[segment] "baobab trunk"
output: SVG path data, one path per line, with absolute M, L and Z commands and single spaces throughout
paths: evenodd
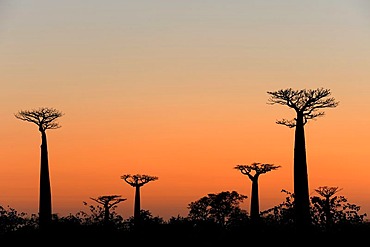
M 331 226 L 332 220 L 330 209 L 330 199 L 328 196 L 325 200 L 325 208 L 326 222 L 326 226 L 327 230 L 329 230 Z
M 52 211 L 51 194 L 51 190 L 49 172 L 48 157 L 47 142 L 46 135 L 45 131 L 41 131 L 42 136 L 41 153 L 40 176 L 40 186 L 39 209 L 39 220 L 40 228 L 43 228 L 48 225 L 51 221 Z
M 135 197 L 134 214 L 134 222 L 135 226 L 138 226 L 140 223 L 140 206 L 141 208 L 140 203 L 140 186 L 136 186 L 135 189 Z
M 295 132 L 294 158 L 294 202 L 296 218 L 296 223 L 298 228 L 302 230 L 307 229 L 310 224 L 309 192 L 308 181 L 307 162 L 306 157 L 305 138 L 303 116 L 304 115 L 298 114 L 297 117 Z
M 108 225 L 109 221 L 109 214 L 110 216 L 109 208 L 110 207 L 106 206 L 104 208 L 104 221 L 105 225 Z
M 251 219 L 253 223 L 257 223 L 257 222 L 259 218 L 259 198 L 258 181 L 258 177 L 254 177 L 252 181 L 252 185 L 251 200 Z

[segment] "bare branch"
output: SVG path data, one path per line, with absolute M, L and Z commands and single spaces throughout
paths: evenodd
M 328 198 L 329 198 L 341 190 L 343 190 L 338 188 L 340 187 L 333 187 L 323 186 L 321 187 L 317 187 L 319 188 L 315 189 L 316 192 L 323 197 Z
M 297 115 L 300 115 L 303 119 L 305 125 L 310 119 L 314 119 L 318 117 L 324 116 L 324 112 L 319 110 L 325 108 L 333 108 L 338 106 L 339 102 L 335 101 L 334 97 L 329 97 L 331 94 L 331 90 L 322 88 L 312 89 L 294 90 L 290 88 L 276 91 L 270 91 L 266 92 L 271 96 L 268 100 L 268 104 L 277 104 L 286 105 L 296 111 Z M 287 126 L 291 128 L 296 126 L 297 118 L 290 120 L 285 119 L 277 121 L 276 123 Z
M 237 165 L 233 168 L 239 170 L 240 170 L 243 175 L 247 175 L 251 180 L 255 177 L 257 177 L 261 174 L 263 174 L 273 170 L 275 170 L 281 167 L 282 166 L 279 166 L 271 164 L 254 162 L 250 165 Z M 254 171 L 254 175 L 252 175 L 252 171 Z
M 119 195 L 112 195 L 108 196 L 100 196 L 97 198 L 93 198 L 91 197 L 89 198 L 95 201 L 100 204 L 104 205 L 104 207 L 106 207 L 110 208 L 119 203 L 128 199 L 124 198 L 120 198 L 122 197 Z
M 44 131 L 48 129 L 56 129 L 61 127 L 58 122 L 56 122 L 57 118 L 58 118 L 64 115 L 63 113 L 59 111 L 54 108 L 41 107 L 37 109 L 27 110 L 22 110 L 13 115 L 20 120 L 34 123 L 38 126 L 40 131 Z
M 158 180 L 158 177 L 154 176 L 145 175 L 137 174 L 133 175 L 129 174 L 126 174 L 121 176 L 121 180 L 122 178 L 125 182 L 134 187 L 138 187 L 142 186 L 148 182 Z
M 296 119 L 292 120 L 283 119 L 281 120 L 277 120 L 276 122 L 277 124 L 284 125 L 290 128 L 292 128 L 296 126 Z

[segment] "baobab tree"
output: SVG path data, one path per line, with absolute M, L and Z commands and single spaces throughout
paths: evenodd
M 329 229 L 332 223 L 332 215 L 331 211 L 332 209 L 332 205 L 335 205 L 335 201 L 336 197 L 332 198 L 335 194 L 341 190 L 343 190 L 338 187 L 321 186 L 314 190 L 321 196 L 324 197 L 323 205 L 321 205 L 323 209 L 325 217 L 325 220 L 326 228 Z M 314 196 L 313 199 L 314 202 L 318 202 L 321 200 L 317 200 Z
M 27 110 L 22 110 L 14 114 L 16 118 L 25 121 L 33 123 L 37 125 L 38 129 L 41 133 L 41 159 L 40 166 L 39 207 L 39 224 L 40 228 L 43 228 L 51 223 L 52 216 L 51 188 L 50 182 L 47 141 L 46 134 L 46 130 L 51 129 L 56 129 L 61 127 L 57 121 L 57 119 L 64 115 L 63 113 L 53 108 L 41 107 L 37 109 Z
M 302 230 L 306 229 L 311 225 L 310 212 L 310 204 L 307 167 L 306 150 L 304 126 L 309 120 L 324 116 L 323 108 L 332 108 L 337 107 L 339 103 L 333 97 L 329 97 L 331 94 L 331 90 L 322 88 L 295 90 L 289 88 L 276 91 L 272 91 L 266 92 L 271 96 L 268 100 L 268 104 L 278 104 L 287 106 L 295 111 L 295 118 L 291 120 L 284 119 L 276 121 L 277 124 L 285 125 L 290 128 L 295 128 L 294 155 L 294 194 L 295 198 L 294 202 L 295 217 L 297 228 Z
M 270 164 L 264 164 L 255 162 L 250 165 L 237 165 L 233 168 L 239 170 L 242 174 L 248 176 L 248 177 L 252 182 L 251 198 L 250 211 L 251 220 L 253 223 L 257 223 L 260 217 L 259 204 L 259 193 L 258 180 L 260 175 L 277 169 L 281 167 L 276 165 Z
M 119 203 L 124 201 L 128 199 L 124 198 L 120 198 L 122 197 L 119 195 L 108 195 L 104 196 L 99 196 L 98 198 L 94 198 L 90 197 L 90 198 L 98 203 L 103 205 L 104 211 L 104 221 L 105 225 L 108 225 L 110 217 L 110 210 L 111 208 Z
M 140 223 L 140 212 L 141 208 L 140 203 L 140 188 L 144 185 L 152 181 L 158 180 L 158 177 L 154 176 L 144 175 L 138 174 L 134 175 L 128 174 L 126 174 L 121 176 L 121 180 L 122 179 L 128 184 L 135 188 L 134 212 L 134 223 L 137 227 Z
M 336 229 L 339 229 L 345 225 L 358 225 L 366 222 L 365 218 L 368 214 L 359 214 L 361 207 L 355 204 L 349 202 L 345 196 L 336 194 L 343 189 L 336 187 L 322 186 L 315 189 L 315 192 L 321 196 L 312 196 L 311 199 L 312 206 L 311 211 L 313 217 L 313 221 L 317 226 L 324 227 L 328 231 L 332 231 Z

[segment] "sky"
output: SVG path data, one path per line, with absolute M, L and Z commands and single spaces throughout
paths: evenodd
M 310 196 L 317 195 L 314 190 L 320 186 L 334 186 L 342 189 L 337 195 L 343 195 L 351 202 L 361 207 L 360 213 L 370 214 L 370 165 L 368 159 L 370 148 L 370 3 L 366 0 L 283 0 L 279 1 L 223 0 L 178 0 L 95 1 L 0 0 L 0 7 L 0 170 L 0 204 L 29 214 L 38 213 L 38 203 L 41 135 L 36 125 L 14 118 L 15 112 L 51 106 L 65 113 L 59 120 L 61 128 L 47 131 L 53 213 L 63 216 L 89 210 L 82 202 L 97 205 L 92 199 L 104 195 L 120 195 L 127 200 L 118 204 L 116 212 L 126 218 L 133 216 L 134 189 L 120 178 L 125 174 L 142 174 L 159 177 L 141 188 L 141 207 L 167 220 L 172 216 L 187 216 L 189 204 L 208 194 L 234 190 L 248 197 L 241 207 L 249 212 L 251 181 L 233 167 L 240 164 L 248 165 L 255 162 L 279 165 L 278 169 L 262 175 L 259 180 L 260 210 L 265 210 L 284 202 L 286 194 L 282 190 L 293 192 L 293 162 L 294 130 L 275 123 L 278 119 L 295 117 L 293 110 L 281 105 L 269 105 L 267 92 L 286 88 L 301 89 L 328 88 L 339 103 L 338 107 L 325 109 L 325 116 L 309 122 L 305 127 Z

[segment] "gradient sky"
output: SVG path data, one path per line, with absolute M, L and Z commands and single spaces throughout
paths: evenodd
M 237 164 L 272 163 L 282 168 L 260 176 L 260 210 L 266 210 L 284 201 L 285 195 L 281 190 L 293 191 L 293 144 L 294 130 L 274 123 L 277 119 L 294 117 L 293 111 L 285 106 L 267 104 L 267 92 L 287 88 L 301 89 L 328 88 L 340 103 L 337 108 L 325 110 L 326 116 L 306 124 L 306 135 L 310 194 L 315 195 L 314 189 L 320 186 L 337 186 L 343 189 L 339 193 L 355 204 L 361 206 L 361 213 L 370 213 L 370 165 L 368 160 L 370 149 L 370 5 L 367 0 L 304 0 L 300 1 L 196 0 L 178 1 L 174 0 L 94 1 L 1 0 L 0 5 L 0 112 L 1 119 L 0 138 L 0 205 L 8 205 L 21 212 L 38 213 L 39 170 L 41 137 L 36 125 L 18 120 L 13 116 L 17 111 L 42 107 L 53 107 L 65 113 L 59 121 L 63 128 L 47 131 L 53 211 L 62 216 L 88 209 L 82 203 L 97 204 L 88 198 L 116 194 L 128 199 L 118 205 L 116 212 L 127 218 L 133 215 L 134 189 L 119 177 L 124 174 L 146 174 L 160 177 L 141 188 L 142 208 L 151 211 L 153 215 L 167 219 L 171 216 L 187 216 L 188 204 L 210 193 L 233 190 L 250 197 L 251 181 L 233 168 Z M 249 199 L 241 206 L 249 212 Z

